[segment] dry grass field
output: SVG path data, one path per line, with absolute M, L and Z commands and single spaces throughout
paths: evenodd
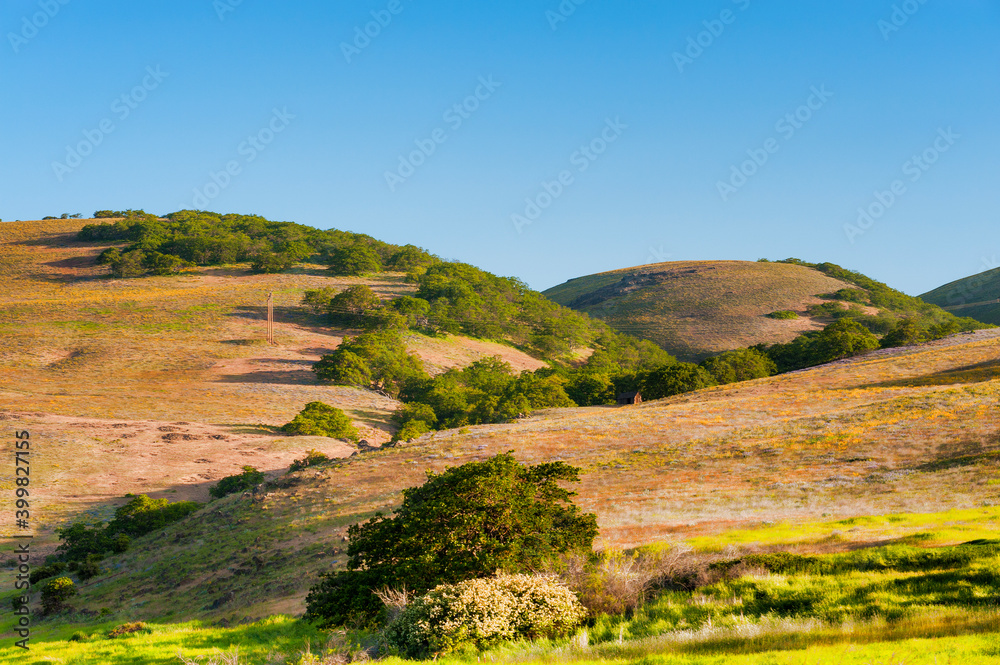
M 346 458 L 338 465 L 283 475 L 291 459 L 322 445 L 313 439 L 282 437 L 274 430 L 310 400 L 319 399 L 345 409 L 374 441 L 386 439 L 394 402 L 368 392 L 314 385 L 308 365 L 346 333 L 325 328 L 295 306 L 305 288 L 357 281 L 332 279 L 313 266 L 276 276 L 251 276 L 239 269 L 198 271 L 181 277 L 110 281 L 87 261 L 101 248 L 67 241 L 79 221 L 0 225 L 0 335 L 0 414 L 6 428 L 32 431 L 34 507 L 41 542 L 53 543 L 53 529 L 83 511 L 107 517 L 125 492 L 206 499 L 206 485 L 250 462 L 283 484 L 265 496 L 229 496 L 151 539 L 148 544 L 107 560 L 109 573 L 81 584 L 81 606 L 127 618 L 257 618 L 276 612 L 301 613 L 306 592 L 320 571 L 345 562 L 345 527 L 398 504 L 401 489 L 421 483 L 426 473 L 509 450 L 526 463 L 561 459 L 582 469 L 578 503 L 599 516 L 601 547 L 624 547 L 683 538 L 714 548 L 728 542 L 767 543 L 776 528 L 800 541 L 801 548 L 827 551 L 912 537 L 927 527 L 920 518 L 865 519 L 880 515 L 942 513 L 955 543 L 1000 519 L 1000 427 L 1000 330 L 988 330 L 848 360 L 804 371 L 622 408 L 604 407 L 549 410 L 508 425 L 490 425 L 433 433 L 407 444 Z M 413 344 L 439 369 L 495 350 L 484 343 L 417 339 Z M 276 294 L 279 348 L 260 345 L 263 296 L 271 289 Z M 393 276 L 371 284 L 385 294 L 404 292 L 409 286 Z M 4 467 L 0 510 L 10 511 L 11 467 Z M 507 357 L 529 368 L 533 361 L 507 348 Z M 348 447 L 330 440 L 326 451 L 346 456 Z
M 29 429 L 42 447 L 34 469 L 42 486 L 59 487 L 57 494 L 42 494 L 48 505 L 40 521 L 47 541 L 55 524 L 83 506 L 90 508 L 131 491 L 205 500 L 209 484 L 249 463 L 267 471 L 280 470 L 310 447 L 331 454 L 345 454 L 345 444 L 331 440 L 281 436 L 275 428 L 289 421 L 307 402 L 319 400 L 343 409 L 352 417 L 366 440 L 380 444 L 391 437 L 390 417 L 398 403 L 369 391 L 318 385 L 310 366 L 355 331 L 334 329 L 298 305 L 305 290 L 327 286 L 344 288 L 361 280 L 331 277 L 321 266 L 303 266 L 286 275 L 250 275 L 245 266 L 198 269 L 179 276 L 114 280 L 94 260 L 107 245 L 76 242 L 75 232 L 89 220 L 0 223 L 0 418 Z M 543 363 L 508 346 L 460 337 L 430 338 L 412 334 L 409 343 L 432 373 L 492 355 L 501 355 L 517 369 L 535 369 Z M 413 290 L 400 275 L 382 275 L 365 283 L 388 298 Z M 264 343 L 267 293 L 274 292 L 277 347 Z
M 823 302 L 817 295 L 853 287 L 810 268 L 793 264 L 734 261 L 682 261 L 647 265 L 577 278 L 545 291 L 545 295 L 560 304 L 578 309 L 603 320 L 617 330 L 656 342 L 682 360 L 700 360 L 715 353 L 762 343 L 788 342 L 804 332 L 821 328 L 825 324 L 806 316 L 806 307 Z M 781 310 L 796 311 L 801 318 L 791 320 L 775 320 L 766 315 Z

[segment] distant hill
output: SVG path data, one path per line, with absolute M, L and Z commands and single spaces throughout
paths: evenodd
M 923 300 L 938 305 L 958 316 L 970 317 L 979 321 L 1000 326 L 1000 267 L 949 283 L 920 296 Z
M 881 338 L 902 318 L 911 318 L 933 338 L 983 326 L 977 321 L 962 317 L 965 312 L 950 313 L 935 305 L 905 294 L 860 273 L 829 263 L 807 263 L 795 258 L 778 261 L 695 261 L 652 264 L 577 278 L 543 292 L 551 300 L 605 321 L 618 331 L 655 342 L 682 360 L 698 361 L 722 351 L 761 344 L 786 343 L 801 334 L 822 328 L 838 318 L 850 316 Z
M 819 329 L 824 325 L 820 317 L 808 316 L 807 307 L 825 302 L 818 295 L 851 288 L 851 284 L 830 277 L 812 268 L 788 263 L 732 261 L 686 261 L 652 264 L 576 278 L 545 291 L 544 295 L 558 303 L 600 318 L 617 330 L 654 341 L 683 360 L 699 360 L 714 353 L 761 343 L 787 342 L 804 332 Z M 767 317 L 770 313 L 783 310 L 794 311 L 800 318 L 781 320 Z
M 996 502 L 995 473 L 1000 385 L 996 372 L 1000 331 L 985 331 L 845 360 L 789 375 L 720 387 L 618 409 L 603 407 L 550 409 L 504 424 L 464 427 L 429 434 L 398 446 L 351 456 L 354 447 L 338 440 L 284 435 L 276 429 L 312 400 L 343 408 L 371 443 L 388 440 L 396 401 L 374 392 L 317 383 L 309 367 L 348 335 L 299 305 L 305 289 L 366 284 L 385 297 L 414 293 L 417 287 L 397 271 L 370 277 L 338 277 L 308 262 L 281 274 L 250 274 L 246 265 L 201 266 L 176 276 L 112 279 L 94 261 L 109 243 L 75 239 L 86 219 L 0 224 L 0 418 L 8 429 L 31 432 L 31 499 L 44 508 L 32 548 L 41 559 L 55 548 L 55 529 L 81 519 L 108 519 L 127 493 L 147 493 L 156 498 L 207 500 L 207 487 L 251 464 L 275 482 L 259 495 L 234 494 L 175 524 L 142 537 L 126 552 L 105 559 L 103 573 L 77 584 L 80 594 L 73 602 L 77 610 L 110 610 L 107 622 L 198 619 L 231 623 L 275 613 L 301 615 L 306 594 L 320 572 L 344 569 L 347 526 L 398 506 L 402 491 L 451 466 L 512 450 L 524 462 L 564 461 L 582 469 L 578 504 L 597 514 L 605 547 L 627 547 L 797 520 L 950 510 Z M 759 312 L 838 304 L 810 295 L 843 289 L 846 283 L 807 266 L 784 263 L 705 262 L 641 267 L 635 279 L 684 267 L 673 289 L 692 311 L 729 308 L 733 340 L 750 321 L 802 327 L 804 319 L 772 320 Z M 501 352 L 517 368 L 534 368 L 540 361 L 511 347 L 462 336 L 430 337 L 412 333 L 406 343 L 436 372 Z M 339 459 L 332 465 L 285 475 L 290 463 L 314 448 Z M 267 294 L 274 293 L 277 347 L 262 342 Z M 0 493 L 0 510 L 14 513 L 14 493 Z M 860 541 L 863 532 L 837 526 L 844 542 Z M 818 536 L 819 547 L 830 547 L 830 528 Z M 629 271 L 621 271 L 603 286 L 619 284 Z M 970 539 L 966 531 L 954 529 L 957 543 Z M 879 530 L 878 541 L 901 535 Z M 0 546 L 14 548 L 9 537 L 0 536 Z M 87 621 L 87 635 L 101 624 Z M 9 606 L 12 589 L 0 593 Z

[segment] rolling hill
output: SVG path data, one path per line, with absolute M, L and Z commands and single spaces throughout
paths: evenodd
M 1000 325 L 1000 268 L 996 268 L 949 283 L 920 296 L 923 300 L 937 305 L 959 316 L 967 316 L 986 323 Z
M 825 322 L 807 315 L 806 307 L 824 302 L 818 295 L 853 287 L 806 266 L 785 263 L 732 261 L 685 261 L 653 264 L 576 278 L 543 292 L 546 296 L 558 303 L 587 313 L 606 322 L 617 330 L 653 341 L 683 360 L 700 360 L 715 353 L 762 343 L 788 342 L 805 332 L 822 328 Z M 800 318 L 787 320 L 770 319 L 767 314 L 782 310 L 796 311 Z
M 879 337 L 887 333 L 903 318 L 911 318 L 933 338 L 963 330 L 983 328 L 983 323 L 947 312 L 938 306 L 907 295 L 862 274 L 828 263 L 811 264 L 795 259 L 780 261 L 694 261 L 653 264 L 577 278 L 545 291 L 545 295 L 556 302 L 602 320 L 620 332 L 653 341 L 682 360 L 697 361 L 724 351 L 761 344 L 768 345 L 787 342 L 802 334 L 819 329 L 839 318 L 849 315 Z
M 421 483 L 426 473 L 512 449 L 522 462 L 566 461 L 583 469 L 578 503 L 599 516 L 601 547 L 623 547 L 686 538 L 723 538 L 734 529 L 754 530 L 773 523 L 851 519 L 890 512 L 924 513 L 995 504 L 1000 498 L 995 480 L 1000 450 L 999 330 L 985 330 L 908 348 L 888 350 L 787 375 L 700 391 L 624 409 L 605 407 L 552 409 L 506 425 L 485 425 L 432 433 L 393 448 L 352 456 L 355 448 L 330 438 L 285 436 L 276 430 L 310 400 L 321 400 L 344 409 L 374 443 L 387 440 L 395 401 L 364 390 L 316 385 L 308 366 L 350 331 L 336 330 L 296 306 L 305 288 L 365 280 L 332 277 L 315 265 L 276 275 L 252 275 L 234 267 L 200 268 L 182 276 L 116 280 L 99 275 L 92 259 L 104 246 L 72 240 L 80 220 L 0 225 L 0 332 L 0 417 L 9 427 L 31 431 L 37 553 L 52 552 L 57 528 L 83 516 L 108 518 L 127 492 L 206 501 L 208 485 L 250 463 L 279 483 L 264 496 L 228 496 L 107 561 L 107 573 L 81 583 L 80 608 L 108 609 L 121 620 L 191 618 L 238 620 L 275 612 L 300 613 L 309 587 L 322 570 L 344 565 L 345 527 L 399 503 L 401 489 Z M 688 307 L 739 300 L 749 312 L 797 307 L 844 284 L 798 265 L 723 263 L 658 266 L 650 275 L 689 270 Z M 500 352 L 514 365 L 531 368 L 540 362 L 509 347 L 453 336 L 442 340 L 413 335 L 407 343 L 437 370 Z M 882 524 L 839 534 L 837 543 L 864 543 L 906 536 L 906 528 Z M 279 347 L 261 344 L 263 296 L 275 292 Z M 342 461 L 286 476 L 289 463 L 314 447 Z M 390 272 L 365 281 L 382 294 L 404 293 L 412 287 Z M 740 279 L 759 288 L 755 297 L 733 298 Z M 792 281 L 798 300 L 768 296 Z M 578 299 L 601 288 L 591 286 L 563 296 Z M 605 287 L 623 283 L 622 274 L 603 277 Z M 0 508 L 11 510 L 12 493 L 4 493 Z M 951 529 L 979 528 L 954 519 Z M 814 536 L 830 547 L 826 532 Z

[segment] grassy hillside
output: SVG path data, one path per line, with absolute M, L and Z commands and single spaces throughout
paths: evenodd
M 236 643 L 253 645 L 254 662 L 267 662 L 271 649 L 292 653 L 327 637 L 281 619 L 226 629 L 278 613 L 297 616 L 318 573 L 346 565 L 346 527 L 399 504 L 402 489 L 422 483 L 426 473 L 511 450 L 524 463 L 563 460 L 582 469 L 578 503 L 598 516 L 601 549 L 683 541 L 703 551 L 784 546 L 799 552 L 830 553 L 895 542 L 930 547 L 993 537 L 1000 514 L 1000 330 L 984 330 L 915 346 L 881 351 L 795 373 L 708 389 L 636 406 L 553 409 L 510 423 L 435 432 L 394 448 L 351 456 L 354 447 L 331 439 L 285 436 L 276 430 L 308 401 L 320 400 L 345 410 L 371 441 L 387 440 L 395 401 L 363 390 L 316 385 L 308 366 L 350 331 L 336 330 L 296 306 L 305 289 L 364 281 L 386 296 L 408 292 L 402 275 L 386 273 L 373 280 L 334 277 L 311 265 L 280 275 L 252 275 L 233 267 L 203 268 L 182 276 L 116 280 L 101 276 L 91 261 L 105 246 L 71 240 L 84 219 L 0 225 L 0 416 L 6 428 L 32 432 L 32 510 L 38 554 L 53 550 L 55 529 L 81 517 L 108 518 L 127 492 L 207 501 L 207 486 L 251 463 L 276 482 L 263 494 L 236 494 L 210 503 L 191 517 L 135 541 L 131 550 L 104 560 L 105 573 L 80 583 L 75 608 L 96 613 L 45 621 L 35 627 L 38 639 L 53 639 L 52 662 L 129 662 L 138 648 L 141 662 L 177 662 L 178 647 L 200 656 Z M 720 588 L 714 601 L 702 590 L 667 600 L 650 614 L 606 627 L 605 643 L 567 655 L 572 659 L 639 661 L 645 648 L 713 662 L 746 644 L 731 591 Z M 935 600 L 952 619 L 862 627 L 871 647 L 851 656 L 858 663 L 887 658 L 899 641 L 934 634 L 977 662 L 983 647 L 972 634 L 998 632 L 996 617 Z M 799 635 L 792 644 L 827 648 L 822 658 L 839 655 L 855 633 L 839 626 L 813 630 L 794 622 L 766 629 L 742 662 L 794 662 L 781 653 L 782 630 Z M 412 335 L 407 344 L 439 371 L 499 351 L 528 369 L 539 361 L 510 348 L 455 336 L 441 340 Z M 152 632 L 119 643 L 105 638 L 68 640 L 73 631 L 101 635 L 114 624 L 142 619 L 159 622 Z M 263 297 L 275 292 L 278 347 L 261 345 Z M 891 591 L 912 575 L 888 571 L 881 577 L 845 579 L 844 594 L 871 583 Z M 665 621 L 683 608 L 716 608 L 699 619 L 717 617 L 731 623 L 678 626 Z M 315 447 L 340 460 L 287 475 L 288 463 Z M 9 465 L 0 480 L 0 510 L 13 512 L 13 478 Z M 567 654 L 529 651 L 494 655 L 496 660 L 550 660 Z M 766 263 L 771 275 L 802 274 L 803 266 Z M 804 598 L 830 580 L 798 581 Z M 10 648 L 1 648 L 0 662 L 22 662 Z M 920 607 L 927 605 L 919 589 L 905 587 Z M 8 607 L 12 591 L 3 590 L 0 601 Z M 827 281 L 816 292 L 837 290 Z M 0 632 L 12 626 L 6 614 Z
M 807 267 L 792 264 L 736 261 L 688 261 L 654 264 L 577 278 L 543 292 L 552 300 L 602 319 L 617 330 L 653 341 L 683 360 L 700 360 L 711 354 L 761 343 L 788 342 L 804 332 L 822 328 L 822 321 L 807 314 L 806 307 L 824 302 L 818 295 L 837 291 L 852 286 Z M 782 310 L 795 311 L 800 318 L 788 320 L 769 319 L 768 314 Z
M 374 393 L 347 387 L 318 385 L 310 366 L 354 330 L 338 329 L 298 305 L 305 289 L 366 283 L 385 298 L 413 292 L 400 273 L 382 273 L 375 279 L 333 277 L 321 266 L 303 266 L 281 275 L 249 275 L 245 266 L 204 267 L 179 276 L 112 279 L 93 260 L 108 244 L 75 241 L 76 231 L 91 220 L 0 223 L 0 419 L 27 420 L 45 447 L 34 468 L 44 486 L 60 487 L 58 495 L 43 489 L 43 541 L 51 543 L 53 526 L 66 516 L 133 491 L 204 500 L 209 484 L 249 463 L 269 472 L 286 466 L 309 447 L 331 454 L 345 454 L 345 445 L 335 440 L 287 437 L 276 431 L 310 401 L 322 401 L 347 411 L 368 441 L 381 444 L 392 436 L 390 417 L 399 403 Z M 517 369 L 534 369 L 545 364 L 509 346 L 458 336 L 432 338 L 408 333 L 408 349 L 422 358 L 428 371 L 433 373 L 498 354 Z M 264 343 L 267 293 L 274 292 L 277 347 Z
M 621 547 L 684 539 L 705 550 L 786 544 L 801 552 L 830 552 L 895 542 L 933 546 L 991 537 L 1000 518 L 1000 424 L 999 331 L 990 330 L 745 384 L 713 389 L 630 408 L 567 409 L 541 413 L 521 422 L 436 433 L 395 448 L 350 458 L 331 466 L 278 476 L 279 486 L 258 497 L 234 495 L 215 502 L 186 520 L 136 542 L 134 549 L 105 561 L 110 572 L 81 584 L 75 607 L 95 612 L 108 608 L 103 623 L 142 619 L 240 622 L 280 612 L 295 615 L 302 612 L 304 596 L 320 571 L 345 565 L 345 527 L 398 504 L 402 488 L 419 484 L 426 473 L 511 449 L 523 461 L 565 460 L 583 469 L 579 503 L 599 516 L 601 547 Z M 16 426 L 38 432 L 37 481 L 46 498 L 38 513 L 47 515 L 50 502 L 72 500 L 64 493 L 79 491 L 60 482 L 48 468 L 64 463 L 65 450 L 53 443 L 86 441 L 92 434 L 77 424 L 26 413 L 7 413 Z M 125 454 L 111 446 L 76 449 L 73 465 L 105 464 Z M 90 491 L 106 495 L 93 509 L 106 510 L 120 490 L 108 476 Z M 955 636 L 987 629 L 979 624 L 949 632 Z M 922 634 L 920 626 L 896 639 Z
M 970 317 L 986 323 L 1000 325 L 1000 267 L 952 282 L 919 296 L 925 301 L 936 304 L 958 316 Z
M 815 331 L 842 317 L 850 316 L 879 337 L 889 332 L 903 318 L 911 319 L 932 338 L 963 330 L 977 329 L 983 325 L 971 319 L 960 319 L 934 305 L 906 295 L 868 277 L 830 263 L 810 264 L 794 258 L 775 262 L 708 261 L 660 263 L 573 279 L 544 293 L 557 302 L 597 317 L 621 332 L 653 341 L 682 360 L 697 361 L 729 349 L 788 342 L 804 333 Z

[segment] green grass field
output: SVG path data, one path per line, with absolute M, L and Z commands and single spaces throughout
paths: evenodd
M 959 546 L 927 547 L 923 545 L 950 539 L 949 524 L 979 522 L 975 513 L 924 515 L 890 515 L 858 521 L 871 527 L 880 522 L 902 529 L 943 525 L 946 531 L 924 530 L 920 538 L 898 539 L 917 543 L 860 548 L 831 554 L 792 555 L 759 554 L 738 573 L 689 591 L 651 591 L 645 604 L 629 615 L 598 616 L 566 639 L 505 644 L 482 653 L 471 651 L 447 658 L 444 662 L 709 663 L 929 663 L 988 663 L 1000 661 L 1000 539 L 978 539 Z M 230 657 L 216 662 L 263 663 L 340 662 L 379 642 L 377 633 L 320 631 L 302 621 L 279 615 L 239 625 L 184 620 L 151 622 L 147 630 L 120 638 L 107 635 L 122 621 L 66 615 L 34 625 L 30 653 L 5 645 L 0 652 L 0 663 L 178 663 L 190 660 Z M 802 524 L 789 543 L 776 541 L 776 531 L 760 534 L 772 548 L 796 548 L 829 524 Z M 744 541 L 742 532 L 720 534 L 715 545 Z M 3 635 L 10 635 L 11 619 L 3 620 Z M 986 535 L 1000 535 L 997 530 L 980 526 Z M 985 520 L 995 525 L 996 511 Z

